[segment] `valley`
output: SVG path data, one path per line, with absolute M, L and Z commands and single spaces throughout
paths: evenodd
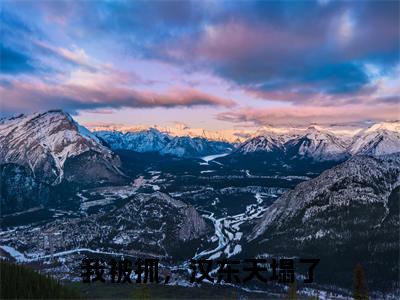
M 396 269 L 379 279 L 365 248 L 352 247 L 358 240 L 389 259 L 379 264 L 379 271 L 388 266 L 397 245 L 393 238 L 399 230 L 399 222 L 395 214 L 400 165 L 398 153 L 393 153 L 400 142 L 399 134 L 386 125 L 357 135 L 354 142 L 345 142 L 329 133 L 312 128 L 302 136 L 268 136 L 252 138 L 240 145 L 209 141 L 203 138 L 171 137 L 155 130 L 126 134 L 112 132 L 97 134 L 85 130 L 68 115 L 56 110 L 32 117 L 20 117 L 1 124 L 0 129 L 2 144 L 0 150 L 2 182 L 1 203 L 4 212 L 1 217 L 0 252 L 1 258 L 29 265 L 59 279 L 74 282 L 80 281 L 80 263 L 83 257 L 121 258 L 160 258 L 160 272 L 170 272 L 172 276 L 169 286 L 194 287 L 188 280 L 190 259 L 234 259 L 311 256 L 321 258 L 321 268 L 316 275 L 317 283 L 310 285 L 303 284 L 304 276 L 296 273 L 299 294 L 305 295 L 333 292 L 325 272 L 333 272 L 338 278 L 344 274 L 351 274 L 354 263 L 353 256 L 357 254 L 372 277 L 368 284 L 375 289 L 391 295 L 398 289 L 393 279 Z M 252 282 L 246 286 L 234 287 L 244 292 L 284 295 L 286 291 L 285 285 L 273 283 L 266 286 Z M 350 294 L 351 279 L 335 279 L 335 287 L 341 291 L 338 295 L 345 297 Z M 12 145 L 15 141 L 36 149 L 20 156 Z M 330 264 L 331 259 L 338 260 L 338 254 L 346 258 L 343 271 Z M 39 129 L 44 123 L 48 127 L 49 137 Z M 369 235 L 357 235 L 359 228 Z M 210 274 L 218 273 L 215 266 Z M 358 149 L 358 154 L 348 149 Z

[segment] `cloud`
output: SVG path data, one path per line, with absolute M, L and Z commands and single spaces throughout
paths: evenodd
M 105 109 L 125 107 L 190 107 L 203 105 L 229 107 L 234 105 L 227 95 L 239 91 L 243 104 L 254 99 L 283 102 L 296 108 L 272 111 L 277 121 L 284 114 L 301 120 L 300 109 L 311 118 L 320 118 L 315 114 L 318 107 L 324 112 L 335 107 L 363 111 L 372 116 L 374 110 L 367 107 L 392 107 L 399 102 L 399 90 L 395 78 L 400 75 L 396 69 L 399 64 L 399 1 L 298 1 L 294 3 L 275 1 L 221 1 L 58 1 L 22 2 L 5 0 L 2 18 L 2 45 L 7 62 L 2 72 L 7 75 L 0 82 L 3 95 L 7 95 L 5 108 L 26 110 L 59 107 L 73 110 L 84 109 Z M 179 83 L 151 68 L 143 69 L 139 76 L 130 70 L 132 59 L 173 65 L 183 74 L 206 74 L 225 84 L 216 86 L 194 83 L 191 88 L 179 74 Z M 218 117 L 236 122 L 245 118 L 236 110 Z M 147 75 L 160 83 L 152 85 L 141 77 Z M 206 87 L 208 93 L 200 91 L 199 86 Z M 115 65 L 103 62 L 108 59 Z M 26 76 L 23 82 L 19 75 Z M 258 115 L 249 110 L 252 116 Z M 376 110 L 378 117 L 382 113 Z
M 400 96 L 400 64 L 392 67 L 391 71 L 380 69 L 377 65 L 371 64 L 343 67 L 339 70 L 331 69 L 327 67 L 320 73 L 310 73 L 307 77 L 307 81 L 301 82 L 288 83 L 277 81 L 261 87 L 248 87 L 245 89 L 246 93 L 256 98 L 289 102 L 295 105 L 300 106 L 312 105 L 315 106 L 338 106 L 350 104 L 365 104 L 376 105 L 387 102 L 399 102 Z M 325 78 L 325 84 L 321 85 L 320 89 L 316 89 L 313 83 L 315 75 L 318 78 Z M 335 83 L 337 79 L 349 82 L 339 88 Z
M 355 25 L 354 19 L 349 11 L 345 11 L 339 19 L 337 24 L 335 25 L 338 27 L 337 34 L 338 42 L 344 44 L 350 42 L 355 32 Z
M 373 1 L 361 3 L 331 3 L 322 7 L 308 3 L 275 6 L 267 2 L 265 6 L 270 9 L 265 18 L 258 17 L 255 11 L 249 12 L 244 4 L 241 11 L 230 11 L 230 15 L 201 26 L 197 30 L 162 40 L 154 48 L 148 47 L 146 55 L 155 57 L 180 64 L 191 70 L 202 68 L 210 70 L 240 88 L 268 95 L 274 90 L 276 95 L 290 87 L 292 95 L 297 93 L 297 97 L 291 97 L 291 103 L 303 102 L 304 95 L 315 99 L 322 94 L 326 96 L 319 99 L 339 98 L 344 94 L 358 93 L 370 87 L 370 81 L 364 69 L 364 64 L 370 62 L 381 65 L 390 71 L 399 61 L 399 3 L 387 1 L 381 5 Z M 281 101 L 281 98 L 269 97 L 264 99 Z
M 166 108 L 181 107 L 208 106 L 215 106 L 230 107 L 234 105 L 234 101 L 205 93 L 192 88 L 188 89 L 184 88 L 183 89 L 177 88 L 168 90 L 162 93 L 147 91 L 124 87 L 110 87 L 105 85 L 101 86 L 100 84 L 96 86 L 71 84 L 67 83 L 54 85 L 41 82 L 24 82 L 15 80 L 5 85 L 0 86 L 0 95 L 2 99 L 4 112 L 10 112 L 14 111 L 27 112 L 57 108 L 61 108 L 73 112 L 82 109 L 119 108 L 126 107 L 143 108 L 162 107 Z
M 55 45 L 49 36 L 32 34 L 31 26 L 21 21 L 19 16 L 8 14 L 10 21 L 6 26 L 7 32 L 5 43 L 23 51 L 17 51 L 2 45 L 1 52 L 2 64 L 1 72 L 11 75 L 1 79 L 0 88 L 3 112 L 26 112 L 56 108 L 61 108 L 73 112 L 80 110 L 86 110 L 103 111 L 115 108 L 130 107 L 145 108 L 160 107 L 171 108 L 176 107 L 217 106 L 230 107 L 234 105 L 234 101 L 200 91 L 192 87 L 180 86 L 175 84 L 158 91 L 148 89 L 152 82 L 142 78 L 135 73 L 91 57 L 83 48 L 77 46 L 67 47 Z M 12 36 L 13 26 L 22 38 L 21 42 Z M 71 17 L 77 12 L 73 9 L 66 9 L 65 17 Z M 24 79 L 12 76 L 16 74 L 30 75 L 33 71 L 37 73 Z M 66 19 L 61 22 L 56 21 L 63 26 L 68 23 Z M 175 16 L 164 16 L 168 19 Z M 50 5 L 51 9 L 58 9 Z M 24 40 L 29 46 L 22 43 Z
M 351 105 L 338 106 L 316 107 L 312 106 L 300 107 L 285 107 L 262 109 L 244 108 L 237 110 L 221 113 L 216 117 L 220 120 L 241 124 L 245 126 L 281 125 L 286 126 L 288 125 L 299 126 L 309 125 L 314 123 L 319 124 L 346 123 L 360 122 L 367 120 L 379 121 L 390 120 L 395 120 L 399 119 L 400 111 L 397 104 L 380 104 L 375 106 L 359 105 Z
M 75 46 L 73 49 L 70 49 L 61 47 L 57 47 L 52 45 L 47 42 L 42 41 L 38 40 L 33 40 L 32 43 L 36 48 L 37 54 L 39 56 L 47 56 L 45 57 L 51 56 L 65 63 L 67 63 L 73 66 L 78 67 L 84 68 L 92 72 L 96 72 L 101 65 L 96 66 L 96 62 L 95 62 L 89 58 L 84 49 L 79 48 Z

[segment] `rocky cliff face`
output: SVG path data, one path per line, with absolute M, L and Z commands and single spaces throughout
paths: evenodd
M 65 168 L 68 164 L 71 169 L 71 161 L 78 160 L 86 160 L 86 168 L 79 168 L 80 177 L 93 182 L 104 179 L 112 181 L 121 181 L 123 176 L 119 169 L 120 164 L 119 159 L 114 153 L 102 145 L 97 138 L 86 129 L 78 124 L 67 114 L 61 111 L 50 111 L 45 113 L 41 113 L 4 120 L 0 121 L 0 164 L 11 163 L 25 167 L 32 171 L 32 174 L 42 182 L 53 185 L 59 184 L 63 179 L 74 180 L 72 176 L 65 176 Z M 102 171 L 100 173 L 94 171 Z
M 101 144 L 99 140 L 86 129 L 79 125 L 67 114 L 61 111 L 51 111 L 44 113 L 17 117 L 0 121 L 0 151 L 1 185 L 0 203 L 3 213 L 16 212 L 42 205 L 48 204 L 50 200 L 54 202 L 56 197 L 54 190 L 60 183 L 78 186 L 92 186 L 108 184 L 119 184 L 125 182 L 126 178 L 120 170 L 120 161 L 118 156 Z
M 377 158 L 362 156 L 357 156 L 323 173 L 316 178 L 300 184 L 293 190 L 286 193 L 267 209 L 249 237 L 251 247 L 263 253 L 293 256 L 313 256 L 321 259 L 321 271 L 318 275 L 322 282 L 328 283 L 330 278 L 336 278 L 339 284 L 350 286 L 352 270 L 357 263 L 362 263 L 367 273 L 376 280 L 368 283 L 373 287 L 383 289 L 394 289 L 397 281 L 399 269 L 397 264 L 399 244 L 399 217 L 400 153 Z M 389 259 L 380 260 L 383 255 Z M 393 261 L 390 267 L 388 262 Z
M 200 237 L 206 232 L 207 228 L 206 224 L 203 218 L 199 214 L 194 207 L 190 206 L 186 206 L 182 212 L 183 218 L 181 227 L 178 234 L 178 238 L 183 241 L 189 241 Z

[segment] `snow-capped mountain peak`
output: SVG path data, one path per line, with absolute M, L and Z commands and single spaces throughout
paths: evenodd
M 372 125 L 372 126 L 365 130 L 365 132 L 387 131 L 398 132 L 400 132 L 400 121 L 394 121 L 390 122 L 383 122 Z
M 22 115 L 17 118 L 5 119 L 0 122 L 0 162 L 5 163 L 15 163 L 29 168 L 33 174 L 42 176 L 49 183 L 56 184 L 62 181 L 64 173 L 64 167 L 67 159 L 78 156 L 89 151 L 93 151 L 104 160 L 107 161 L 117 169 L 119 163 L 113 152 L 99 143 L 99 139 L 93 135 L 90 131 L 76 123 L 69 114 L 59 110 L 52 110 L 44 113 L 37 113 L 30 115 Z
M 393 122 L 385 122 L 376 124 L 367 129 L 362 131 L 354 137 L 353 141 L 349 148 L 349 152 L 354 155 L 358 154 L 362 154 L 378 156 L 393 153 L 400 152 L 400 121 Z
M 276 133 L 278 132 L 269 132 L 250 139 L 243 143 L 236 151 L 238 153 L 246 154 L 254 152 L 279 152 L 290 156 L 299 158 L 306 157 L 318 160 L 335 160 L 344 158 L 346 155 L 346 144 L 332 133 L 317 126 L 313 125 L 302 131 L 288 132 Z
M 280 151 L 291 157 L 301 158 L 306 157 L 321 161 L 328 160 L 342 160 L 352 155 L 363 154 L 377 156 L 400 152 L 400 121 L 384 122 L 375 124 L 361 131 L 351 139 L 336 134 L 318 125 L 312 125 L 301 132 L 296 130 L 294 134 L 272 132 L 264 133 L 249 139 L 241 145 L 235 153 L 239 153 L 246 154 L 254 152 L 265 152 Z
M 327 131 L 321 129 L 315 126 L 310 126 L 304 133 L 304 134 L 298 137 L 287 142 L 285 146 L 287 150 L 292 156 L 297 157 L 305 157 L 312 158 L 318 160 L 337 160 L 342 159 L 347 156 L 346 150 L 346 146 L 344 142 L 333 134 Z
M 284 141 L 283 137 L 277 135 L 271 134 L 268 135 L 258 136 L 250 139 L 241 145 L 239 147 L 236 151 L 237 153 L 248 154 L 246 153 L 259 152 L 271 152 L 281 150 L 283 150 Z
M 163 155 L 171 155 L 179 157 L 197 157 L 231 151 L 232 145 L 228 143 L 217 141 L 211 141 L 205 138 L 184 136 L 172 136 L 166 133 L 162 132 L 155 128 L 148 128 L 150 129 L 140 131 L 123 133 L 118 131 L 99 131 L 94 134 L 106 142 L 113 150 L 130 150 L 138 152 L 157 152 Z

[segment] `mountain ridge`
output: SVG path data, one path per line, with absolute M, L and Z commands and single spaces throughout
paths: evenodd
M 280 151 L 292 157 L 302 158 L 301 157 L 316 159 L 317 161 L 332 160 L 342 160 L 352 156 L 361 154 L 380 155 L 390 154 L 400 152 L 400 122 L 383 122 L 374 125 L 358 133 L 350 140 L 344 139 L 330 132 L 314 126 L 309 127 L 306 131 L 301 134 L 296 133 L 292 135 L 271 133 L 258 136 L 249 139 L 237 147 L 234 153 L 247 155 L 253 153 Z
M 60 183 L 65 177 L 65 167 L 67 162 L 82 155 L 89 154 L 90 159 L 95 163 L 102 166 L 104 173 L 109 173 L 110 176 L 123 177 L 123 173 L 119 170 L 120 164 L 119 158 L 110 150 L 102 145 L 97 138 L 88 130 L 74 121 L 70 115 L 60 110 L 52 110 L 44 113 L 37 113 L 30 115 L 24 115 L 6 120 L 0 121 L 0 163 L 13 163 L 24 166 L 31 170 L 34 175 L 49 184 L 55 185 Z
M 338 283 L 349 286 L 352 282 L 346 278 L 346 274 L 350 274 L 358 261 L 364 266 L 367 274 L 376 280 L 367 283 L 374 288 L 391 290 L 396 289 L 396 283 L 392 281 L 398 274 L 399 270 L 397 265 L 399 241 L 399 225 L 400 153 L 376 157 L 358 155 L 343 163 L 325 171 L 317 177 L 306 182 L 301 183 L 292 190 L 285 193 L 268 208 L 254 226 L 247 239 L 250 244 L 249 248 L 251 253 L 288 256 L 310 256 L 317 255 L 321 260 L 321 272 L 317 275 L 328 284 L 332 275 L 339 279 Z M 381 262 L 377 257 L 386 257 Z
M 226 152 L 232 150 L 232 145 L 228 143 L 219 141 L 211 141 L 205 138 L 184 136 L 171 136 L 162 132 L 155 128 L 151 128 L 143 131 L 133 132 L 128 132 L 124 133 L 119 131 L 98 131 L 94 133 L 97 137 L 106 142 L 112 150 L 130 150 L 143 153 L 144 152 L 157 152 L 163 155 L 170 155 L 187 158 L 198 157 Z

